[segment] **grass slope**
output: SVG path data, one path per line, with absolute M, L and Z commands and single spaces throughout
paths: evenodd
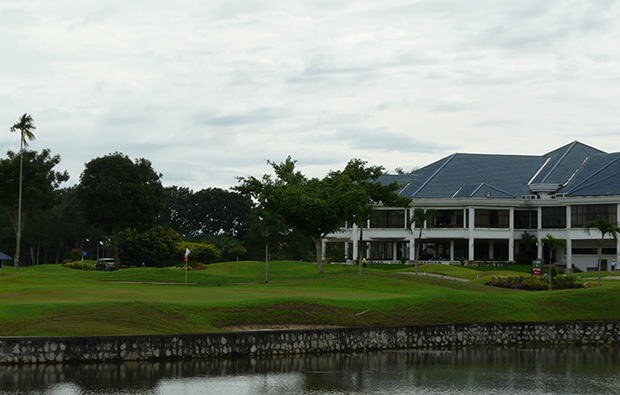
M 365 268 L 362 277 L 357 274 L 357 267 L 338 265 L 325 265 L 326 275 L 316 275 L 316 266 L 310 263 L 279 261 L 270 263 L 270 284 L 264 284 L 264 263 L 247 261 L 209 265 L 206 270 L 188 272 L 188 286 L 185 287 L 185 271 L 165 268 L 135 268 L 112 272 L 81 271 L 56 265 L 45 265 L 21 268 L 17 275 L 10 266 L 0 271 L 0 336 L 149 334 L 162 333 L 191 333 L 261 327 L 400 325 L 455 322 L 524 321 L 620 320 L 620 281 L 606 281 L 603 287 L 574 290 L 531 292 L 502 289 L 483 285 L 490 275 L 518 273 L 509 271 L 483 271 L 445 265 L 420 265 L 418 271 L 472 279 L 468 283 L 410 274 L 413 268 Z

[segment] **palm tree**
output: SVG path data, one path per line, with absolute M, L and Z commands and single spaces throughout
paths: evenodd
M 424 223 L 427 222 L 427 228 L 431 228 L 433 220 L 437 214 L 435 210 L 429 209 L 415 208 L 411 221 L 412 225 L 414 224 L 419 227 L 419 236 L 417 242 L 415 257 L 415 272 L 417 276 L 418 270 L 418 264 L 419 256 L 421 245 L 422 231 L 424 227 Z M 411 227 L 412 233 L 414 228 Z
M 609 222 L 604 216 L 600 215 L 595 219 L 591 220 L 584 224 L 584 231 L 589 234 L 591 233 L 591 230 L 598 230 L 602 236 L 599 241 L 598 262 L 598 286 L 601 287 L 601 266 L 602 250 L 604 242 L 606 235 L 608 235 L 616 241 L 620 232 L 620 228 L 616 224 Z
M 549 234 L 547 234 L 545 238 L 541 240 L 549 249 L 549 258 L 548 262 L 549 268 L 548 274 L 549 280 L 549 291 L 552 287 L 552 269 L 551 271 L 552 263 L 552 255 L 555 250 L 560 246 L 566 248 L 566 240 L 556 238 Z
M 359 275 L 363 274 L 362 273 L 362 261 L 365 254 L 365 250 L 363 247 L 363 229 L 367 224 L 370 218 L 374 213 L 374 208 L 368 204 L 367 206 L 359 207 L 356 213 L 353 218 L 353 222 L 358 226 L 359 230 L 358 255 L 358 259 Z
M 36 128 L 32 116 L 26 113 L 21 116 L 18 122 L 11 126 L 10 131 L 15 132 L 20 131 L 20 173 L 18 199 L 18 213 L 16 239 L 16 250 L 14 260 L 14 265 L 16 272 L 19 272 L 20 246 L 22 229 L 21 224 L 22 189 L 23 177 L 23 152 L 25 147 L 28 147 L 28 142 L 36 139 L 33 132 Z

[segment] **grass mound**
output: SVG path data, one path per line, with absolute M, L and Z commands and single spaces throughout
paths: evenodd
M 620 320 L 620 282 L 609 280 L 600 288 L 557 290 L 536 293 L 485 286 L 485 282 L 493 276 L 523 274 L 508 270 L 478 271 L 468 267 L 441 265 L 420 265 L 418 271 L 470 279 L 464 282 L 401 273 L 416 269 L 398 265 L 400 270 L 383 270 L 379 268 L 365 268 L 361 277 L 356 266 L 326 265 L 324 275 L 316 275 L 316 264 L 290 261 L 269 262 L 269 283 L 265 284 L 265 266 L 263 262 L 246 261 L 207 265 L 204 270 L 189 272 L 186 286 L 184 271 L 165 268 L 134 268 L 111 272 L 73 270 L 59 265 L 45 265 L 21 268 L 18 275 L 10 267 L 0 271 L 0 335 L 91 335 L 189 333 L 255 328 L 406 325 L 453 322 L 611 320 Z

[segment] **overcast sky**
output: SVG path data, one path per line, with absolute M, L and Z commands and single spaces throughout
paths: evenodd
M 237 184 L 236 177 L 270 173 L 266 160 L 281 162 L 290 154 L 307 176 L 324 176 L 327 171 L 341 169 L 353 157 L 387 169 L 420 167 L 455 152 L 541 154 L 576 140 L 609 152 L 620 152 L 620 1 L 462 0 L 265 0 L 0 0 L 0 154 L 19 149 L 19 137 L 8 130 L 25 111 L 33 116 L 37 128 L 32 150 L 49 149 L 63 158 L 58 169 L 70 171 L 69 185 L 77 183 L 86 162 L 117 150 L 133 158 L 146 157 L 163 176 L 163 185 L 228 188 Z

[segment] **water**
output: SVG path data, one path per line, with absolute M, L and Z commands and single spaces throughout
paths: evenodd
M 433 352 L 413 351 L 391 351 L 363 354 L 342 354 L 254 359 L 250 358 L 194 361 L 87 364 L 72 365 L 68 364 L 0 367 L 0 395 L 31 394 L 230 394 L 236 395 L 251 394 L 458 394 L 620 394 L 620 348 L 573 348 L 537 349 L 477 349 Z

